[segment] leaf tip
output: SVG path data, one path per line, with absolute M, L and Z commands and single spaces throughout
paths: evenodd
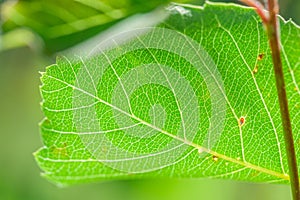
M 38 72 L 42 77 L 45 73 L 45 72 L 40 71 Z
M 33 158 L 36 158 L 39 152 L 39 150 L 36 151 L 31 154 L 35 157 Z
M 40 103 L 39 102 L 41 109 L 43 107 L 44 101 L 43 99 Z M 39 123 L 39 125 L 40 125 L 40 124 Z

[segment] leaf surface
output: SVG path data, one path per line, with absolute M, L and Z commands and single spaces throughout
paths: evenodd
M 42 109 L 46 117 L 41 124 L 41 132 L 45 146 L 34 155 L 47 178 L 55 183 L 66 185 L 110 179 L 120 179 L 170 177 L 196 178 L 201 177 L 220 178 L 258 182 L 289 183 L 288 169 L 271 57 L 267 39 L 261 22 L 252 9 L 232 4 L 207 3 L 203 8 L 189 5 L 176 5 L 168 8 L 169 17 L 157 27 L 131 31 L 114 36 L 101 44 L 91 52 L 90 57 L 73 59 L 59 57 L 56 64 L 48 67 L 42 78 L 41 92 L 43 99 Z M 294 23 L 281 20 L 281 31 L 282 51 L 289 104 L 297 152 L 299 151 L 300 107 L 300 29 Z M 112 41 L 115 47 L 107 47 Z M 130 35 L 127 41 L 122 40 Z

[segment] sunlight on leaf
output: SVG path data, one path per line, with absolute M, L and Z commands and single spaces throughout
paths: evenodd
M 112 179 L 152 178 L 159 177 L 176 177 L 195 178 L 199 177 L 218 178 L 275 183 L 288 183 L 287 164 L 271 56 L 266 36 L 260 20 L 252 9 L 232 4 L 206 3 L 204 8 L 188 5 L 173 5 L 168 8 L 169 16 L 163 23 L 156 27 L 148 27 L 120 33 L 95 46 L 88 56 L 72 58 L 59 57 L 56 64 L 48 67 L 42 78 L 41 92 L 43 99 L 42 108 L 46 117 L 41 124 L 41 132 L 45 146 L 38 151 L 35 156 L 46 177 L 57 184 L 66 185 Z M 281 34 L 285 76 L 297 151 L 299 151 L 300 107 L 300 93 L 299 89 L 300 75 L 300 29 L 295 24 L 281 20 Z

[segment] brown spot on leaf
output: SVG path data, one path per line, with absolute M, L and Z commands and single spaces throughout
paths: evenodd
M 214 154 L 212 158 L 213 158 L 213 161 L 217 162 L 219 158 L 220 157 L 215 156 Z
M 258 61 L 261 61 L 264 57 L 265 54 L 264 53 L 260 53 L 257 58 Z
M 240 116 L 239 122 L 239 126 L 242 127 L 245 123 L 245 117 L 243 115 L 241 118 Z

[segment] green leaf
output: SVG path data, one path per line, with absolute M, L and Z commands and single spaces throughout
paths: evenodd
M 207 3 L 203 8 L 189 5 L 175 5 L 168 8 L 169 17 L 157 27 L 135 30 L 117 35 L 98 45 L 87 58 L 70 59 L 59 57 L 56 64 L 51 66 L 43 73 L 41 90 L 43 99 L 42 108 L 46 117 L 41 124 L 41 132 L 45 146 L 38 151 L 35 156 L 44 176 L 57 184 L 66 185 L 112 179 L 123 179 L 169 177 L 197 178 L 202 177 L 241 180 L 257 182 L 289 183 L 288 169 L 270 50 L 263 26 L 253 9 L 231 4 L 223 4 Z M 299 89 L 300 75 L 300 29 L 290 21 L 281 20 L 281 36 L 285 75 L 296 148 L 299 152 L 300 122 L 300 93 Z M 125 43 L 123 38 L 129 38 Z
M 20 1 L 16 3 L 7 2 L 3 6 L 1 15 L 4 20 L 3 27 L 4 34 L 18 27 L 26 27 L 38 34 L 44 40 L 46 49 L 50 53 L 65 49 L 97 34 L 126 18 L 138 13 L 146 13 L 160 6 L 165 5 L 171 1 L 167 0 L 154 0 L 150 1 L 132 0 L 63 0 L 65 1 L 57 0 L 48 1 L 32 0 L 27 1 Z M 177 2 L 185 2 L 180 0 Z

